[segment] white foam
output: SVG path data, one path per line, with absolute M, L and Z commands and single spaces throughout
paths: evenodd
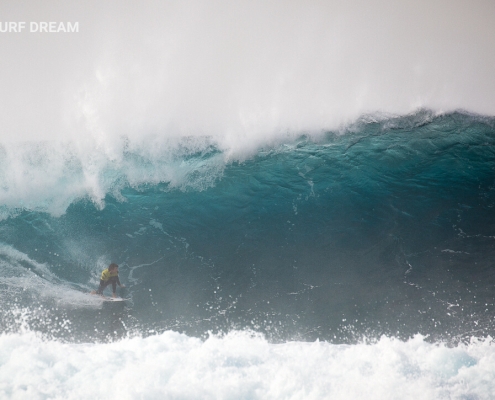
M 382 337 L 376 344 L 334 345 L 324 342 L 271 344 L 261 337 L 242 332 L 233 332 L 223 337 L 211 337 L 204 341 L 169 331 L 155 337 L 126 339 L 109 344 L 64 344 L 54 341 L 43 341 L 32 333 L 0 335 L 0 397 L 22 399 L 50 398 L 57 399 L 88 399 L 92 398 L 127 399 L 143 398 L 222 399 L 409 399 L 470 398 L 489 399 L 495 392 L 495 349 L 489 340 L 478 341 L 452 348 L 439 344 L 428 344 L 420 335 L 406 342 Z
M 74 289 L 70 284 L 56 277 L 50 270 L 47 264 L 38 262 L 9 245 L 0 242 L 0 300 L 6 304 L 19 294 L 25 292 L 38 297 L 49 298 L 64 306 L 91 307 L 98 307 L 100 304 L 98 300 L 89 295 L 89 288 L 83 287 L 78 290 Z M 85 293 L 81 291 L 88 291 Z

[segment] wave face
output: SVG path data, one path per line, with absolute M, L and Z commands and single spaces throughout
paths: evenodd
M 188 137 L 176 140 L 157 138 L 137 144 L 124 138 L 109 153 L 106 147 L 77 148 L 72 142 L 3 143 L 0 170 L 2 205 L 0 227 L 0 398 L 95 398 L 112 388 L 109 398 L 251 398 L 255 399 L 362 398 L 491 398 L 495 390 L 493 303 L 495 240 L 495 119 L 457 113 L 440 115 L 424 111 L 410 116 L 384 119 L 363 118 L 344 131 L 286 138 L 237 159 L 210 137 Z M 111 262 L 119 263 L 125 303 L 104 302 L 88 293 L 98 285 L 99 274 Z
M 66 163 L 54 163 L 52 156 L 61 153 L 51 143 L 19 148 L 32 171 L 31 175 L 3 167 L 4 218 L 0 223 L 1 331 L 15 333 L 27 328 L 49 338 L 72 342 L 105 341 L 137 334 L 143 336 L 172 330 L 199 337 L 239 330 L 251 330 L 265 335 L 272 342 L 325 340 L 334 343 L 350 344 L 384 335 L 405 340 L 418 333 L 433 341 L 456 343 L 469 338 L 493 336 L 493 258 L 495 254 L 495 151 L 495 120 L 459 113 L 437 116 L 425 111 L 411 116 L 374 121 L 364 118 L 343 132 L 331 132 L 315 137 L 304 136 L 262 149 L 245 161 L 232 161 L 208 139 L 184 139 L 174 147 L 132 148 L 123 146 L 119 161 L 94 162 L 94 187 L 73 189 L 85 174 L 82 161 L 69 157 Z M 119 263 L 121 280 L 127 287 L 120 292 L 128 301 L 124 304 L 102 303 L 86 293 L 98 286 L 99 272 L 111 262 Z M 23 192 L 19 188 L 28 187 L 33 175 L 42 179 L 48 169 L 57 179 Z M 10 175 L 20 176 L 13 185 Z M 105 190 L 103 198 L 94 195 Z

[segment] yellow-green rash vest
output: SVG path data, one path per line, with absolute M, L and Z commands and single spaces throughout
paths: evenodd
M 113 277 L 117 277 L 118 275 L 118 271 L 112 270 L 114 271 L 109 271 L 108 268 L 104 270 L 103 269 L 100 280 L 106 281 Z

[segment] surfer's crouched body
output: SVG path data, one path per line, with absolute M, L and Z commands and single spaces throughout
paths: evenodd
M 116 286 L 118 283 L 119 287 L 126 287 L 121 284 L 118 275 L 119 271 L 118 270 L 118 265 L 112 262 L 107 269 L 103 270 L 101 275 L 99 288 L 95 293 L 103 296 L 103 291 L 108 285 L 112 284 L 113 293 L 113 297 L 116 297 Z

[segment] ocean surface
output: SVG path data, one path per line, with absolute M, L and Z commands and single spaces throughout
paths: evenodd
M 58 399 L 99 398 L 110 386 L 109 398 L 381 398 L 427 398 L 490 399 L 495 392 L 495 297 L 495 119 L 463 112 L 443 113 L 422 110 L 406 116 L 364 116 L 341 130 L 287 136 L 234 159 L 210 137 L 183 137 L 174 141 L 156 138 L 138 146 L 123 139 L 117 156 L 94 150 L 86 160 L 70 142 L 49 141 L 5 143 L 0 148 L 0 213 L 0 398 Z M 99 285 L 99 274 L 111 262 L 119 263 L 122 303 L 104 302 L 88 293 Z

